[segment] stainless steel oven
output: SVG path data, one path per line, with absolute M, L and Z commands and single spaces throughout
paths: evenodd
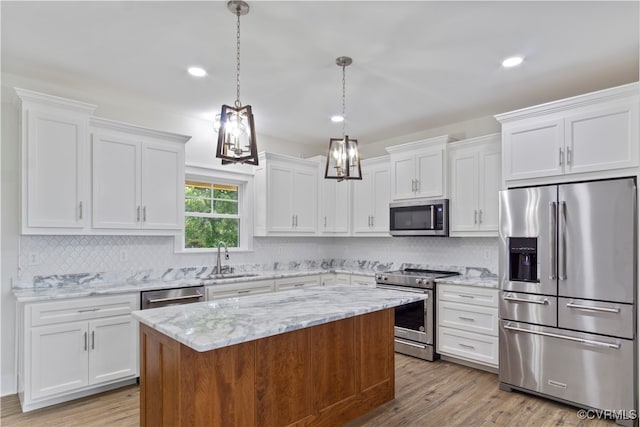
M 394 329 L 395 341 L 395 351 L 430 361 L 435 360 L 439 357 L 435 350 L 435 279 L 456 275 L 456 272 L 410 269 L 407 269 L 378 274 L 376 278 L 377 287 L 415 293 L 425 294 L 426 299 L 401 306 L 395 308 L 395 325 Z
M 141 291 L 141 309 L 146 309 L 162 307 L 173 305 L 185 304 L 203 301 L 205 300 L 205 286 L 194 286 L 190 287 L 186 287 L 148 291 Z

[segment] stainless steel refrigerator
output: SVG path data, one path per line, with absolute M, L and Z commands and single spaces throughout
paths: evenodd
M 629 178 L 513 189 L 500 192 L 500 229 L 499 274 L 500 299 L 499 358 L 500 389 L 527 391 L 585 408 L 607 411 L 621 423 L 628 425 L 637 413 L 636 297 L 637 279 L 636 184 L 634 178 Z

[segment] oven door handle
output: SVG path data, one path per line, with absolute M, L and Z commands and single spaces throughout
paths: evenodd
M 428 300 L 428 295 L 427 291 L 430 289 L 418 289 L 407 287 L 399 286 L 387 285 L 383 285 L 377 284 L 376 287 L 382 289 L 396 290 L 398 291 L 416 293 L 425 294 L 427 297 Z
M 410 346 L 422 349 L 424 349 L 428 348 L 428 346 L 423 344 L 418 344 L 408 341 L 401 339 L 400 339 L 396 337 L 394 340 L 395 342 Z

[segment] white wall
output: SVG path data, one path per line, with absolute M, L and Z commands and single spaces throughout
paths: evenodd
M 219 168 L 220 164 L 214 155 L 214 134 L 208 121 L 179 115 L 122 94 L 115 94 L 107 88 L 102 91 L 89 91 L 81 87 L 65 87 L 2 73 L 2 88 L 1 203 L 1 233 L 0 296 L 1 300 L 0 357 L 0 393 L 4 395 L 16 392 L 15 327 L 15 300 L 11 292 L 12 281 L 29 281 L 37 275 L 109 271 L 130 271 L 208 265 L 215 264 L 215 254 L 175 254 L 171 237 L 73 236 L 20 236 L 18 224 L 19 209 L 18 186 L 19 181 L 18 132 L 18 117 L 13 90 L 15 86 L 98 105 L 96 116 L 166 131 L 190 135 L 192 139 L 186 144 L 186 162 L 191 165 Z M 230 264 L 249 264 L 272 265 L 276 263 L 288 264 L 291 260 L 312 260 L 336 258 L 401 263 L 456 265 L 468 265 L 497 271 L 497 239 L 378 238 L 254 238 L 254 252 L 231 254 Z M 363 146 L 363 157 L 373 157 L 384 153 L 384 146 L 447 133 L 451 135 L 468 137 L 496 131 L 491 117 L 461 123 L 386 142 Z M 321 154 L 317 148 L 283 141 L 268 136 L 258 135 L 260 150 L 305 157 Z M 37 254 L 41 263 L 36 266 L 28 266 L 27 256 L 31 253 Z M 119 261 L 119 252 L 124 248 L 128 253 L 128 262 Z M 245 166 L 237 166 L 241 171 Z

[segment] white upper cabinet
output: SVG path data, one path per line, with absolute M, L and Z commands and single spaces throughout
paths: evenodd
M 159 132 L 106 120 L 93 118 L 91 122 L 92 128 L 92 224 L 93 229 L 145 230 L 177 230 L 182 228 L 184 203 L 184 144 L 189 138 L 185 136 Z
M 515 185 L 521 180 L 545 181 L 540 179 L 552 177 L 555 181 L 602 178 L 626 175 L 638 166 L 638 84 L 634 83 L 498 115 L 496 119 L 502 123 L 503 165 L 503 174 L 506 181 Z
M 363 180 L 352 180 L 353 204 L 353 235 L 372 236 L 389 236 L 389 205 L 390 187 L 389 164 L 388 156 L 365 160 L 361 163 Z
M 255 227 L 254 234 L 259 236 L 272 235 L 290 235 L 301 234 L 306 235 L 315 234 L 317 229 L 318 183 L 318 169 L 317 162 L 287 156 L 268 153 L 259 153 L 259 166 L 255 167 L 254 184 L 254 221 Z
M 401 200 L 415 198 L 445 198 L 447 193 L 446 170 L 446 150 L 447 144 L 451 139 L 447 136 L 442 136 L 385 148 L 390 155 L 391 200 Z
M 26 234 L 82 234 L 88 225 L 89 183 L 88 155 L 89 119 L 96 106 L 17 88 L 15 90 L 20 100 L 21 116 L 21 166 L 22 170 L 21 197 L 21 233 Z
M 450 196 L 450 236 L 497 236 L 498 226 L 498 193 L 501 188 L 501 156 L 500 133 L 474 138 L 449 144 Z
M 338 182 L 336 179 L 325 179 L 326 157 L 322 156 L 317 156 L 311 159 L 318 162 L 319 203 L 318 204 L 318 233 L 325 235 L 348 235 L 350 230 L 350 216 L 351 212 L 350 205 L 351 187 L 348 180 Z

